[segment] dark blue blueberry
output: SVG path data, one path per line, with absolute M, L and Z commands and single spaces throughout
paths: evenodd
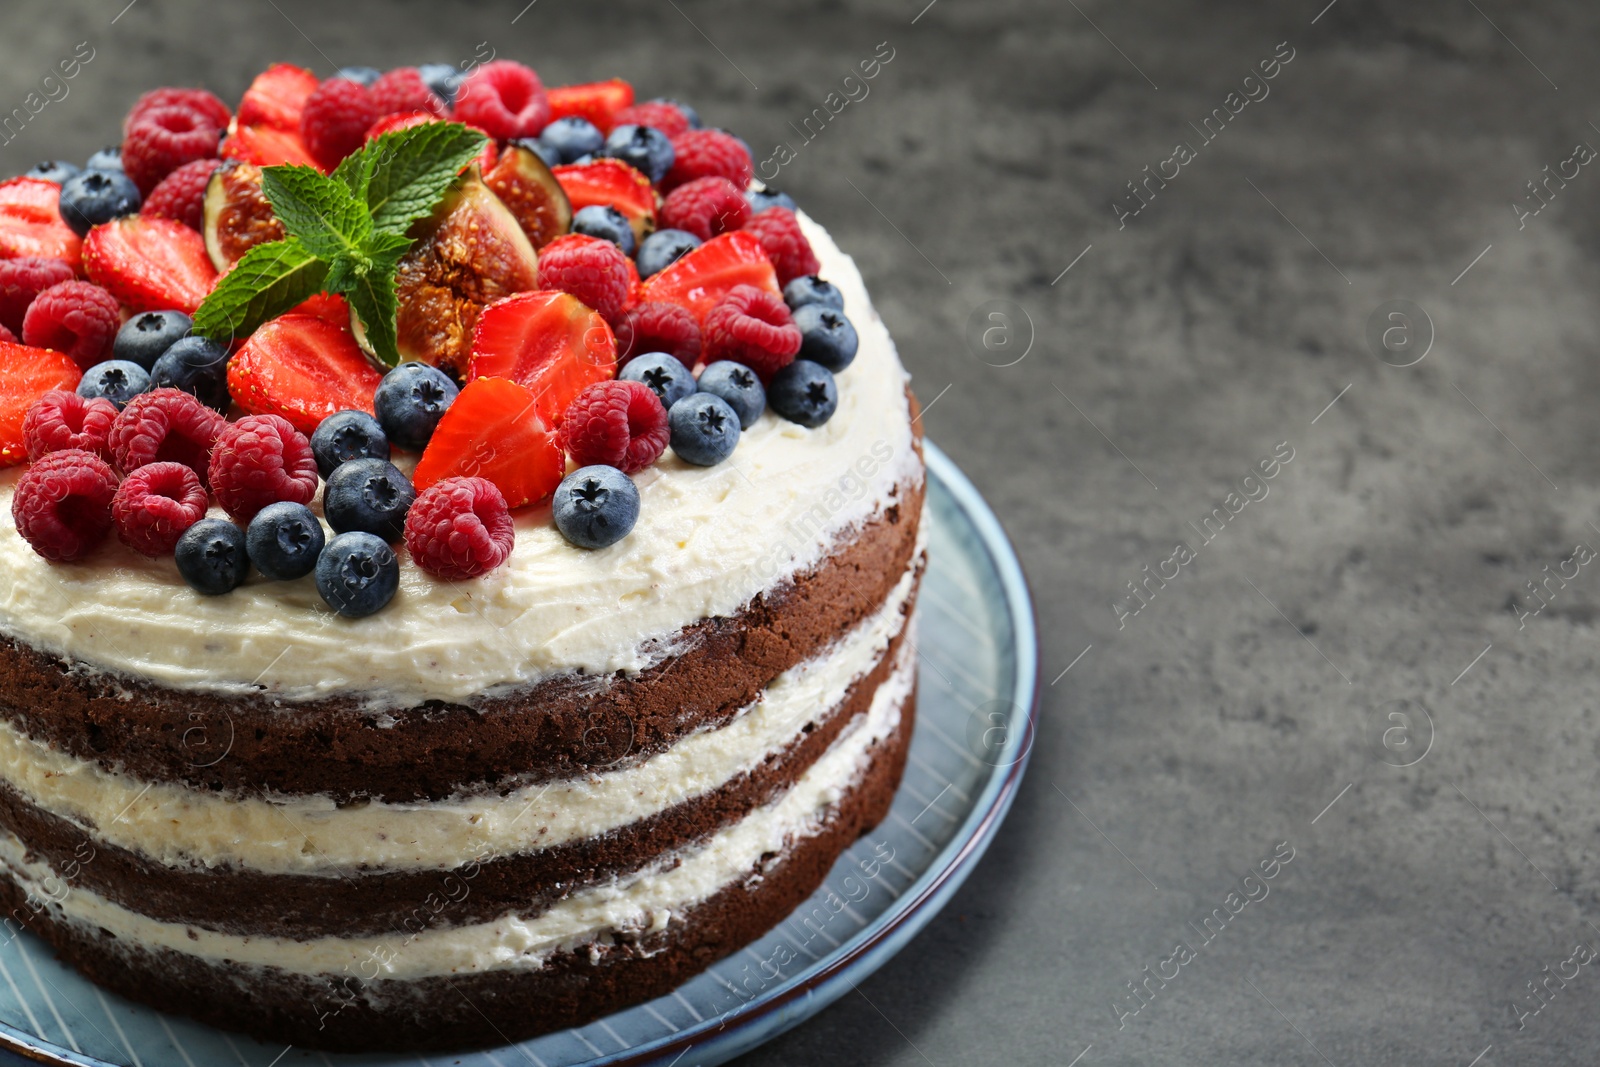
M 831 372 L 819 364 L 806 359 L 797 359 L 777 372 L 769 384 L 767 393 L 768 401 L 773 410 L 790 421 L 809 427 L 817 427 L 827 422 L 837 408 L 838 396 L 836 383 Z
M 420 452 L 429 441 L 440 419 L 458 395 L 459 389 L 442 371 L 423 363 L 407 362 L 388 372 L 377 389 L 374 402 L 378 421 L 390 441 L 402 448 Z
M 120 145 L 104 147 L 91 155 L 86 162 L 84 170 L 89 171 L 97 170 L 119 172 L 123 171 L 123 165 L 120 152 Z
M 774 189 L 769 188 L 762 190 L 750 190 L 745 193 L 745 197 L 753 216 L 773 207 L 784 207 L 791 211 L 798 210 L 797 204 L 789 194 Z
M 447 63 L 426 63 L 418 66 L 417 70 L 424 84 L 444 101 L 448 105 L 453 105 L 458 88 L 464 76 L 456 67 Z
M 101 397 L 110 400 L 120 411 L 134 397 L 149 389 L 150 378 L 148 372 L 137 363 L 124 360 L 111 360 L 99 364 L 84 373 L 76 389 L 78 395 L 86 399 Z
M 327 480 L 341 464 L 358 459 L 369 458 L 387 461 L 391 455 L 390 444 L 380 425 L 374 417 L 362 411 L 346 410 L 333 413 L 322 420 L 310 438 L 310 444 L 321 475 Z
M 697 110 L 693 107 L 675 99 L 663 97 L 657 97 L 648 102 L 669 104 L 679 109 L 688 120 L 691 128 L 696 129 L 703 128 L 703 122 Z
M 330 540 L 315 566 L 317 588 L 325 602 L 339 614 L 351 618 L 365 617 L 380 610 L 389 603 L 398 588 L 400 569 L 396 554 L 382 538 L 366 532 L 351 531 L 339 534 Z
M 537 136 L 514 139 L 512 143 L 527 148 L 540 158 L 548 168 L 560 165 L 567 161 L 563 160 L 558 152 L 546 145 Z
M 813 303 L 801 306 L 793 312 L 793 323 L 801 330 L 802 344 L 798 355 L 800 359 L 811 361 L 834 373 L 842 371 L 852 363 L 856 356 L 859 342 L 856 330 L 842 311 L 822 304 Z
M 114 342 L 112 355 L 114 359 L 135 362 L 149 372 L 160 357 L 179 340 L 189 336 L 192 330 L 192 320 L 188 315 L 176 310 L 138 313 L 121 326 Z
M 268 505 L 250 521 L 245 536 L 249 559 L 264 576 L 272 580 L 293 580 L 309 574 L 316 566 L 325 544 L 325 534 L 320 523 L 310 509 L 301 504 L 283 501 Z
M 213 409 L 226 413 L 230 403 L 226 374 L 229 355 L 227 345 L 209 338 L 191 335 L 174 342 L 155 362 L 150 373 L 151 389 L 169 387 L 188 392 Z
M 646 238 L 639 249 L 636 263 L 641 279 L 650 277 L 701 244 L 701 240 L 693 234 L 683 230 L 669 228 L 656 231 Z
M 741 429 L 748 429 L 760 416 L 766 407 L 766 393 L 756 373 L 746 366 L 733 361 L 723 360 L 710 364 L 698 378 L 698 391 L 719 397 L 726 402 L 738 418 Z
M 373 534 L 391 543 L 403 537 L 406 516 L 416 496 L 414 487 L 402 472 L 386 460 L 374 458 L 361 458 L 342 463 L 327 479 L 324 495 L 324 514 L 330 526 L 337 532 L 359 531 Z
M 810 304 L 819 304 L 842 311 L 844 306 L 844 296 L 837 287 L 815 275 L 795 277 L 783 289 L 784 299 L 792 311 Z
M 24 176 L 51 181 L 59 185 L 80 173 L 81 169 L 72 162 L 58 161 L 41 161 L 25 172 Z
M 642 354 L 629 360 L 618 374 L 619 379 L 641 382 L 654 391 L 664 407 L 670 411 L 675 404 L 696 392 L 696 382 L 691 372 L 675 357 L 666 353 L 655 352 Z
M 380 71 L 370 66 L 349 66 L 343 67 L 336 71 L 333 77 L 346 79 L 368 87 L 372 86 L 382 75 Z
M 674 405 L 669 412 L 670 441 L 674 453 L 685 462 L 701 466 L 710 466 L 719 463 L 732 453 L 741 435 L 739 418 L 724 399 L 710 393 L 698 393 Z
M 210 596 L 221 595 L 238 587 L 249 572 L 251 561 L 247 550 L 245 533 L 231 522 L 215 518 L 202 518 L 187 529 L 176 543 L 175 563 L 181 577 L 197 592 Z
M 575 212 L 571 227 L 571 231 L 611 241 L 619 246 L 624 253 L 631 256 L 635 250 L 636 240 L 634 232 L 626 217 L 615 208 L 608 205 L 592 205 Z
M 130 178 L 121 172 L 89 169 L 63 182 L 59 199 L 60 214 L 69 227 L 80 236 L 85 236 L 92 227 L 138 211 L 142 201 L 138 190 Z
M 653 127 L 625 124 L 614 128 L 606 138 L 603 154 L 627 163 L 647 176 L 652 183 L 659 183 L 672 167 L 675 155 L 670 139 L 660 130 Z
M 571 544 L 588 549 L 604 548 L 622 539 L 635 527 L 640 509 L 640 497 L 635 483 L 619 469 L 605 465 L 593 465 L 580 468 L 566 476 L 555 491 L 552 502 L 554 520 L 559 531 Z
M 557 154 L 560 163 L 570 163 L 585 155 L 596 153 L 606 144 L 606 136 L 592 122 L 573 116 L 557 119 L 546 126 L 536 140 Z

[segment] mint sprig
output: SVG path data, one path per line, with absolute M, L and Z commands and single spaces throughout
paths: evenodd
M 368 346 L 381 363 L 398 364 L 396 268 L 413 243 L 406 231 L 433 211 L 460 173 L 483 149 L 485 136 L 458 123 L 430 123 L 384 134 L 345 159 L 330 176 L 304 166 L 272 166 L 263 169 L 263 191 L 289 237 L 252 248 L 216 286 L 194 314 L 195 333 L 224 342 L 248 335 L 269 319 L 288 311 L 318 291 L 344 295 L 361 321 Z

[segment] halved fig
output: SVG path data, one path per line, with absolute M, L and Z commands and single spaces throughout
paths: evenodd
M 514 214 L 535 250 L 541 249 L 553 239 L 569 232 L 572 218 L 572 206 L 559 181 L 540 157 L 530 149 L 513 142 L 509 144 L 493 167 L 484 174 L 484 182 Z
M 656 229 L 656 195 L 648 177 L 628 164 L 614 158 L 601 158 L 588 163 L 561 165 L 552 170 L 568 198 L 573 212 L 595 205 L 613 206 L 628 219 L 638 241 L 642 241 Z
M 262 168 L 234 159 L 223 163 L 211 176 L 205 191 L 203 231 L 207 251 L 218 272 L 226 272 L 250 249 L 258 245 L 282 239 L 286 236 L 285 228 L 275 215 L 262 189 Z

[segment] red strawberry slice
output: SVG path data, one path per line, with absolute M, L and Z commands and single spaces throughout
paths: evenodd
M 634 103 L 634 91 L 632 85 L 618 77 L 605 81 L 571 85 L 547 90 L 553 120 L 565 117 L 579 117 L 591 122 L 603 132 L 609 132 L 614 124 L 614 113 Z
M 157 217 L 129 216 L 93 228 L 83 245 L 83 266 L 90 279 L 110 292 L 126 307 L 134 312 L 176 309 L 191 315 L 212 289 L 218 274 L 206 250 L 203 236 L 179 221 Z
M 282 130 L 267 126 L 240 126 L 221 143 L 220 156 L 262 166 L 288 164 L 303 165 L 321 169 L 310 153 L 297 131 Z
M 731 290 L 740 285 L 751 285 L 776 293 L 781 293 L 775 271 L 755 235 L 740 231 L 721 235 L 693 250 L 647 280 L 642 287 L 642 300 L 674 303 L 689 309 L 703 325 L 706 314 Z
M 319 79 L 312 71 L 281 62 L 272 66 L 256 77 L 245 93 L 237 113 L 237 127 L 260 126 L 294 132 L 298 131 L 304 103 L 320 85 Z
M 65 260 L 76 269 L 79 265 L 82 241 L 64 222 L 59 213 L 60 185 L 40 179 L 18 177 L 0 183 L 0 258 L 40 257 Z
M 384 134 L 425 124 L 448 121 L 428 112 L 414 111 L 412 112 L 387 115 L 377 120 L 364 136 L 367 141 L 371 141 Z M 469 128 L 485 135 L 489 139 L 476 161 L 485 174 L 494 167 L 497 159 L 497 142 L 481 128 L 467 124 Z
M 507 379 L 530 390 L 540 417 L 548 426 L 556 427 L 570 402 L 588 385 L 616 377 L 616 345 L 614 335 L 603 318 L 576 298 L 560 291 L 538 290 L 509 296 L 485 308 L 475 326 L 467 376 L 471 380 L 488 377 Z
M 56 351 L 0 341 L 0 467 L 11 466 L 28 460 L 23 428 L 26 412 L 40 396 L 53 389 L 74 390 L 81 376 L 81 371 L 71 357 Z
M 348 327 L 350 320 L 350 309 L 347 301 L 343 295 L 318 292 L 290 310 L 289 314 L 301 314 L 315 316 L 338 326 Z
M 485 377 L 468 382 L 440 420 L 414 472 L 414 485 L 419 492 L 450 476 L 482 477 L 493 483 L 505 497 L 508 506 L 514 508 L 543 501 L 557 488 L 565 472 L 565 459 L 554 434 L 541 419 L 532 393 L 521 385 L 501 378 Z
M 567 195 L 574 213 L 585 207 L 599 205 L 616 207 L 629 221 L 638 240 L 642 240 L 656 228 L 656 194 L 647 176 L 620 160 L 607 158 L 584 164 L 570 164 L 553 168 L 553 172 Z
M 274 414 L 285 418 L 304 434 L 312 434 L 323 419 L 340 409 L 374 412 L 374 394 L 382 376 L 360 349 L 349 330 L 316 315 L 289 313 L 262 325 L 229 360 L 227 374 L 230 396 L 249 414 Z

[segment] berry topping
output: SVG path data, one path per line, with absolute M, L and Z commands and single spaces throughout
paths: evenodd
M 141 95 L 130 110 L 123 122 L 123 133 L 125 138 L 137 123 L 148 113 L 160 108 L 177 107 L 184 108 L 194 112 L 218 131 L 228 128 L 232 115 L 226 104 L 211 92 L 197 88 L 178 88 L 166 87 L 148 91 Z
M 423 80 L 416 68 L 402 66 L 382 75 L 370 84 L 371 99 L 380 116 L 411 113 L 419 111 L 443 117 L 447 110 L 446 104 Z
M 126 474 L 153 462 L 172 461 L 188 465 L 204 483 L 207 477 L 212 448 L 227 422 L 223 417 L 187 393 L 172 388 L 161 388 L 136 396 L 117 416 L 108 435 L 108 445 L 118 468 Z
M 439 423 L 415 471 L 414 483 L 420 491 L 452 476 L 483 477 L 494 483 L 511 508 L 544 501 L 560 482 L 566 462 L 553 433 L 537 412 L 534 395 L 527 388 L 502 378 L 490 377 L 469 381 Z
M 703 241 L 694 234 L 680 229 L 665 228 L 657 231 L 645 239 L 638 252 L 637 259 L 637 269 L 642 277 L 647 278 L 657 273 L 700 245 Z
M 687 121 L 690 129 L 701 129 L 704 125 L 698 112 L 694 107 L 676 99 L 664 97 L 657 97 L 646 102 L 650 104 L 664 104 L 673 107 L 679 111 Z
M 144 200 L 139 213 L 144 216 L 174 219 L 197 231 L 203 228 L 205 194 L 211 175 L 223 162 L 218 158 L 203 158 L 189 162 L 173 171 L 160 181 Z
M 192 314 L 211 289 L 217 276 L 200 233 L 179 222 L 163 218 L 130 217 L 97 227 L 83 243 L 83 265 L 90 279 L 111 292 L 123 304 L 134 311 L 175 309 Z
M 134 397 L 146 391 L 150 385 L 150 374 L 137 363 L 123 360 L 110 360 L 98 364 L 87 371 L 77 386 L 76 394 L 88 400 L 103 399 L 112 404 L 115 410 L 120 410 Z
M 405 541 L 412 558 L 423 571 L 443 580 L 456 581 L 478 577 L 500 566 L 510 556 L 516 535 L 504 496 L 493 482 L 481 477 L 449 477 L 423 491 L 412 506 L 405 522 Z
M 192 330 L 192 321 L 189 316 L 181 312 L 171 310 L 146 312 L 135 315 L 122 325 L 114 341 L 112 353 L 114 359 L 135 362 L 149 371 L 157 360 L 177 341 L 189 336 Z
M 766 406 L 766 393 L 757 375 L 749 368 L 736 362 L 724 360 L 712 364 L 703 371 L 697 382 L 698 391 L 718 396 L 726 402 L 739 418 L 741 429 L 748 429 L 760 417 Z
M 801 345 L 802 337 L 781 297 L 775 293 L 751 286 L 738 286 L 733 289 L 707 314 L 704 325 L 705 358 L 708 363 L 726 359 L 747 365 L 769 383 L 776 372 L 793 360 Z
M 323 82 L 304 104 L 299 127 L 300 136 L 313 157 L 324 170 L 331 170 L 348 155 L 362 145 L 367 131 L 382 114 L 371 91 L 358 82 L 336 77 Z
M 739 139 L 721 130 L 702 129 L 689 131 L 671 139 L 675 159 L 663 183 L 664 188 L 671 189 L 696 179 L 711 176 L 721 176 L 743 191 L 751 182 L 753 167 L 749 151 Z
M 630 307 L 619 319 L 616 329 L 616 338 L 620 361 L 623 365 L 636 356 L 651 352 L 663 352 L 673 355 L 687 368 L 692 368 L 698 361 L 702 345 L 701 331 L 692 314 L 686 309 L 675 304 L 647 300 Z
M 20 343 L 18 337 L 9 329 L 0 324 L 0 342 L 12 344 Z
M 532 392 L 539 420 L 552 427 L 558 424 L 571 401 L 590 384 L 615 377 L 616 347 L 612 331 L 600 314 L 565 292 L 540 290 L 512 295 L 486 308 L 475 326 L 467 377 L 469 381 L 490 376 L 512 381 Z
M 148 195 L 160 181 L 180 167 L 196 160 L 215 157 L 218 152 L 220 130 L 203 115 L 186 107 L 162 107 L 149 110 L 131 127 L 122 148 L 124 171 L 143 195 Z
M 28 459 L 35 461 L 50 453 L 72 449 L 91 452 L 109 458 L 108 434 L 117 415 L 117 408 L 109 400 L 85 398 L 76 393 L 58 389 L 44 393 L 28 408 L 22 423 L 22 435 Z
M 670 354 L 650 351 L 631 359 L 619 374 L 619 380 L 640 383 L 653 392 L 663 408 L 670 411 L 673 405 L 696 392 L 696 381 L 686 366 Z
M 22 176 L 48 181 L 58 185 L 82 172 L 80 167 L 70 162 L 57 160 L 55 161 L 42 161 L 25 171 Z
M 760 213 L 743 225 L 745 232 L 755 235 L 760 242 L 777 275 L 779 283 L 784 286 L 798 277 L 815 275 L 820 265 L 793 212 L 786 208 L 774 207 Z
M 498 139 L 537 136 L 552 118 L 551 104 L 539 78 L 531 68 L 510 60 L 495 60 L 477 67 L 459 86 L 455 106 L 457 120 L 479 126 Z
M 610 465 L 587 465 L 569 474 L 557 489 L 552 502 L 553 517 L 559 532 L 574 546 L 589 549 L 604 548 L 619 541 L 631 531 L 637 522 L 640 506 L 639 490 L 626 473 Z
M 312 501 L 318 485 L 317 465 L 308 440 L 285 419 L 271 414 L 247 416 L 226 426 L 216 440 L 209 463 L 209 482 L 219 504 L 235 521 L 246 522 L 268 505 L 284 501 L 302 504 Z
M 174 388 L 190 394 L 212 409 L 225 413 L 230 405 L 227 378 L 229 359 L 227 346 L 205 337 L 189 336 L 174 343 L 154 364 L 150 373 L 150 383 L 153 388 Z
M 198 593 L 211 596 L 226 594 L 239 586 L 249 572 L 250 564 L 244 532 L 232 523 L 221 519 L 203 518 L 187 529 L 178 540 L 175 549 L 175 563 L 180 576 Z
M 855 359 L 859 343 L 856 331 L 849 319 L 839 310 L 819 304 L 804 305 L 793 313 L 793 321 L 803 336 L 798 358 L 816 363 L 835 373 L 842 371 Z
M 251 519 L 245 532 L 246 549 L 250 560 L 265 578 L 276 581 L 286 581 L 304 577 L 315 568 L 326 541 L 325 532 L 314 514 L 304 504 L 292 502 L 272 503 L 262 509 Z
M 233 159 L 258 166 L 281 165 L 299 165 L 318 167 L 317 162 L 296 128 L 282 129 L 269 126 L 240 126 L 222 141 L 219 154 L 226 159 Z
M 820 364 L 802 359 L 785 366 L 773 377 L 768 389 L 768 400 L 774 411 L 790 421 L 808 427 L 817 427 L 828 421 L 836 410 L 838 399 L 837 387 L 832 373 Z
M 120 171 L 86 170 L 57 186 L 37 179 L 15 179 L 0 186 L 0 217 L 5 221 L 0 233 L 0 250 L 15 255 L 53 256 L 76 264 L 81 239 L 94 226 L 138 210 L 141 202 L 137 187 Z
M 349 618 L 365 617 L 382 609 L 394 596 L 399 584 L 399 563 L 394 551 L 379 537 L 369 533 L 353 531 L 339 534 L 330 540 L 315 565 L 316 585 L 323 600 L 340 615 Z
M 630 474 L 646 469 L 664 452 L 670 437 L 666 410 L 656 392 L 644 383 L 634 380 L 618 380 L 596 383 L 583 391 L 567 409 L 558 436 L 561 446 L 575 462 L 581 465 L 604 464 Z
M 629 124 L 655 128 L 671 139 L 690 130 L 689 120 L 679 107 L 663 101 L 653 101 L 633 105 L 615 112 L 613 120 L 618 126 Z
M 798 210 L 798 206 L 789 194 L 770 188 L 758 190 L 753 189 L 746 192 L 745 196 L 750 206 L 752 215 L 757 215 L 773 207 L 782 207 L 792 211 Z
M 460 393 L 456 384 L 440 370 L 422 363 L 408 362 L 399 365 L 383 377 L 376 390 L 374 405 L 378 423 L 388 439 L 402 448 L 420 452 L 427 446 L 438 424 Z
M 24 430 L 25 421 L 31 407 L 43 396 L 57 390 L 69 392 L 75 387 L 82 373 L 70 357 L 57 352 L 8 343 L 0 343 L 0 467 L 14 465 L 28 458 L 27 441 Z
M 561 291 L 572 295 L 611 322 L 621 312 L 629 296 L 631 282 L 627 256 L 611 241 L 580 234 L 570 234 L 554 240 L 541 251 L 538 263 L 538 284 L 541 289 Z
M 119 307 L 116 298 L 99 286 L 82 281 L 63 281 L 42 292 L 30 305 L 24 319 L 22 338 L 25 344 L 35 347 L 53 349 L 71 356 L 80 367 L 87 368 L 108 358 L 121 323 Z
M 351 80 L 370 88 L 382 76 L 382 72 L 375 68 L 368 66 L 358 65 L 342 67 L 335 72 L 333 77 Z
M 21 335 L 27 309 L 38 295 L 50 287 L 76 277 L 72 266 L 62 260 L 51 258 L 24 257 L 12 259 L 0 259 L 0 322 L 15 335 Z
M 566 117 L 553 120 L 539 135 L 538 142 L 554 154 L 556 164 L 572 163 L 584 156 L 599 152 L 606 142 L 605 134 L 594 124 L 586 119 L 578 117 Z
M 277 317 L 256 330 L 227 364 L 226 389 L 242 409 L 255 414 L 276 414 L 290 421 L 301 433 L 313 433 L 324 418 L 339 410 L 373 411 L 374 395 L 382 379 L 345 326 L 314 315 L 293 313 Z
M 610 131 L 603 149 L 603 155 L 622 160 L 647 176 L 652 183 L 659 183 L 671 168 L 674 160 L 674 151 L 670 138 L 658 128 L 645 125 L 620 125 Z
M 424 83 L 447 105 L 453 105 L 460 84 L 464 76 L 460 70 L 448 63 L 426 63 L 418 66 L 417 70 Z
M 592 205 L 579 210 L 574 214 L 571 228 L 574 234 L 589 236 L 612 243 L 625 254 L 631 255 L 635 250 L 637 237 L 627 218 L 618 209 L 608 206 Z
M 389 441 L 375 417 L 363 411 L 347 410 L 334 413 L 322 421 L 310 438 L 311 447 L 321 475 L 326 479 L 341 465 L 356 459 L 373 458 L 387 461 L 391 454 Z
M 690 181 L 674 189 L 664 200 L 660 214 L 664 226 L 692 233 L 703 241 L 724 233 L 743 228 L 749 219 L 749 205 L 737 187 L 723 178 L 713 176 Z
M 592 206 L 612 207 L 622 214 L 632 228 L 637 241 L 655 229 L 656 195 L 648 177 L 619 159 L 601 158 L 587 163 L 577 163 L 553 168 L 553 172 L 566 194 L 575 213 Z
M 180 463 L 161 462 L 147 465 L 129 474 L 117 489 L 112 501 L 111 510 L 119 540 L 145 556 L 156 557 L 172 554 L 183 533 L 205 516 L 208 502 L 206 491 L 193 471 Z
M 123 168 L 120 145 L 113 145 L 101 149 L 92 154 L 87 160 L 83 169 L 87 171 L 109 171 L 121 173 Z
M 361 458 L 344 463 L 329 476 L 323 500 L 324 514 L 329 524 L 336 532 L 359 531 L 373 534 L 389 542 L 398 541 L 403 536 L 406 516 L 416 496 L 415 489 L 402 472 L 388 461 L 375 458 Z
M 239 108 L 237 126 L 241 130 L 247 127 L 259 126 L 286 131 L 298 131 L 305 103 L 319 87 L 319 81 L 312 71 L 281 62 L 272 66 L 256 77 L 244 95 Z
M 603 131 L 608 131 L 617 123 L 616 114 L 634 102 L 634 91 L 629 83 L 621 79 L 614 78 L 604 81 L 559 87 L 548 91 L 552 118 L 579 117 L 589 121 Z
M 687 307 L 703 327 L 705 316 L 733 288 L 743 285 L 756 286 L 776 294 L 780 291 L 773 268 L 756 236 L 740 231 L 716 237 L 690 252 L 650 278 L 643 288 L 643 299 L 647 301 L 663 301 Z
M 783 295 L 786 303 L 793 311 L 809 304 L 816 304 L 842 311 L 845 303 L 843 293 L 830 282 L 813 275 L 796 277 L 783 286 Z
M 84 450 L 72 449 L 49 453 L 26 471 L 16 483 L 11 509 L 17 531 L 40 556 L 55 562 L 69 562 L 83 558 L 103 541 L 113 525 L 111 503 L 117 488 L 116 474 L 102 458 Z
M 698 393 L 673 406 L 668 414 L 673 452 L 685 462 L 700 466 L 711 466 L 719 463 L 732 453 L 741 435 L 739 418 L 724 400 L 710 393 Z

